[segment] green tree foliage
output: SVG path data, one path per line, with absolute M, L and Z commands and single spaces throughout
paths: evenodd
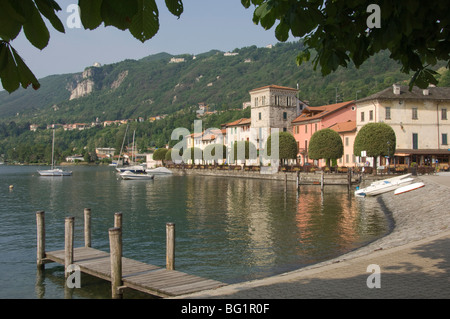
M 156 150 L 155 150 L 153 154 L 153 160 L 158 160 L 162 161 L 166 159 L 166 154 L 168 153 L 168 149 L 164 148 L 160 148 Z
M 182 157 L 184 162 L 189 162 L 190 159 L 193 162 L 191 163 L 196 163 L 196 161 L 202 161 L 203 159 L 203 152 L 200 148 L 194 147 L 190 147 L 192 148 L 188 148 L 183 154 Z
M 370 57 L 383 50 L 390 51 L 390 58 L 400 63 L 402 72 L 408 74 L 411 70 L 414 74 L 410 82 L 410 89 L 414 84 L 425 89 L 430 83 L 436 84 L 436 72 L 428 68 L 441 60 L 449 64 L 450 48 L 448 44 L 450 37 L 448 30 L 450 22 L 450 8 L 446 2 L 425 2 L 418 0 L 392 2 L 388 0 L 378 1 L 375 8 L 370 1 L 355 1 L 279 0 L 241 0 L 244 7 L 249 8 L 251 4 L 255 5 L 253 22 L 260 25 L 266 30 L 271 28 L 279 21 L 275 29 L 275 35 L 279 41 L 287 41 L 290 32 L 295 37 L 304 38 L 305 49 L 297 57 L 298 64 L 312 59 L 315 68 L 319 65 L 323 76 L 335 71 L 341 66 L 347 67 L 351 61 L 357 68 Z M 379 21 L 379 27 L 371 24 Z
M 266 143 L 266 147 L 267 153 L 270 156 L 272 153 L 271 144 L 272 146 L 272 139 L 278 138 L 279 144 L 279 159 L 283 160 L 290 159 L 297 159 L 298 148 L 297 143 L 293 135 L 288 132 L 277 132 L 279 133 L 274 133 L 270 135 Z
M 214 159 L 214 160 L 225 159 L 226 159 L 227 155 L 227 148 L 225 145 L 221 144 L 213 143 L 215 144 L 210 144 L 205 147 L 203 151 L 203 156 L 205 160 L 206 161 Z M 221 154 L 219 153 L 216 154 L 216 150 L 218 152 L 222 152 Z
M 368 123 L 361 128 L 357 134 L 354 143 L 354 154 L 357 156 L 361 156 L 361 151 L 365 151 L 368 157 L 388 156 L 392 156 L 395 152 L 396 146 L 396 136 L 394 130 L 388 125 L 384 123 Z M 376 166 L 376 160 L 375 163 Z
M 55 0 L 28 0 L 24 1 L 8 0 L 2 0 L 0 5 L 0 77 L 4 88 L 10 93 L 16 90 L 21 84 L 25 89 L 31 84 L 35 90 L 41 86 L 38 81 L 14 48 L 10 45 L 10 41 L 15 39 L 22 30 L 30 43 L 41 51 L 49 44 L 50 34 L 43 19 L 44 16 L 58 32 L 65 33 L 64 26 L 56 14 L 61 8 Z M 155 0 L 129 0 L 125 1 L 119 0 L 79 0 L 80 16 L 84 28 L 92 30 L 104 23 L 105 26 L 113 26 L 121 30 L 128 30 L 137 39 L 143 42 L 153 37 L 159 31 L 159 12 Z M 166 7 L 173 15 L 180 17 L 183 11 L 183 5 L 181 0 L 165 0 Z
M 233 161 L 241 160 L 242 161 L 249 159 L 256 159 L 257 152 L 256 147 L 254 144 L 248 141 L 236 141 L 233 145 L 233 149 L 231 153 L 231 157 L 230 160 Z
M 335 159 L 341 158 L 343 155 L 343 146 L 341 138 L 337 132 L 328 128 L 317 131 L 313 134 L 310 139 L 308 152 L 308 157 L 315 160 L 322 159 L 326 159 L 326 165 L 330 167 L 330 160 Z

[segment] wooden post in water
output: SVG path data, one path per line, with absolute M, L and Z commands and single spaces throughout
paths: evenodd
M 347 176 L 348 187 L 348 191 L 352 190 L 351 189 L 351 175 L 352 177 L 351 172 L 351 171 L 352 170 L 348 169 Z
M 117 228 L 121 228 L 122 230 L 122 214 L 121 212 L 117 212 L 116 214 L 115 212 L 114 219 L 114 227 Z
M 296 186 L 297 192 L 300 188 L 299 184 L 300 182 L 300 171 L 297 171 L 296 174 Z
M 69 273 L 67 270 L 69 265 L 73 264 L 73 255 L 74 227 L 74 217 L 66 217 L 65 222 L 65 275 L 66 279 L 69 275 Z
M 36 212 L 37 234 L 37 267 L 43 269 L 45 264 L 44 265 L 45 251 L 45 215 L 44 211 L 38 211 Z
M 84 211 L 84 233 L 85 243 L 85 247 L 91 247 L 91 209 L 87 208 L 85 208 Z
M 175 268 L 175 224 L 173 223 L 167 223 L 166 226 L 166 269 L 169 270 L 174 270 Z
M 109 228 L 110 251 L 111 273 L 111 283 L 112 299 L 122 299 L 122 291 L 118 288 L 122 286 L 122 229 L 117 227 Z
M 324 189 L 324 172 L 322 169 L 321 174 L 321 191 L 325 190 Z

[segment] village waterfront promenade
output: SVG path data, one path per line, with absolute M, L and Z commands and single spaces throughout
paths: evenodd
M 426 184 L 423 188 L 396 196 L 392 192 L 381 195 L 377 199 L 394 223 L 392 232 L 380 239 L 364 247 L 331 260 L 279 275 L 263 279 L 235 284 L 216 289 L 183 296 L 178 298 L 203 299 L 322 299 L 328 298 L 343 299 L 399 299 L 408 298 L 435 299 L 450 298 L 450 172 L 443 172 L 436 175 L 425 175 L 417 177 Z M 374 282 L 373 265 L 379 266 L 379 287 L 369 288 Z

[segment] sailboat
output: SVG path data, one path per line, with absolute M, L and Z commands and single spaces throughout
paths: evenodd
M 42 176 L 70 176 L 72 175 L 72 171 L 66 171 L 59 168 L 55 168 L 54 165 L 54 148 L 55 134 L 55 130 L 53 130 L 52 152 L 52 156 L 51 169 L 47 170 L 38 170 L 39 175 Z
M 141 165 L 122 165 L 121 167 L 117 166 L 116 169 L 117 172 L 121 173 L 129 171 L 130 172 L 139 174 L 141 173 L 145 173 L 145 168 Z M 134 143 L 135 135 L 135 130 L 133 134 L 132 154 L 131 162 L 134 164 L 135 162 L 135 141 Z M 124 143 L 127 130 L 126 130 L 122 147 L 123 150 L 123 145 Z M 120 154 L 119 156 L 119 162 L 120 160 Z M 127 128 L 128 130 L 128 125 Z M 122 154 L 122 149 L 121 151 Z

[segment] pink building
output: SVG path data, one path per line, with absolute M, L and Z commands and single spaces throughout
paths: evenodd
M 296 139 L 299 151 L 298 156 L 303 166 L 306 163 L 316 164 L 316 165 L 321 166 L 325 164 L 322 160 L 315 163 L 311 160 L 308 159 L 308 147 L 311 136 L 317 131 L 321 129 L 328 128 L 339 123 L 350 121 L 356 121 L 356 106 L 353 101 L 349 101 L 330 105 L 318 106 L 319 107 L 308 106 L 303 110 L 302 114 L 292 121 L 294 138 Z

